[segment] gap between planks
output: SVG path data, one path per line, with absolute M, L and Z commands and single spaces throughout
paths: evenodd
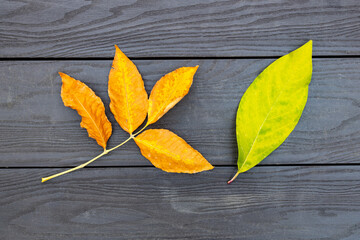
M 325 164 L 278 164 L 258 165 L 254 167 L 262 167 L 260 168 L 267 167 L 323 167 L 344 166 L 360 166 L 360 163 L 329 163 Z M 0 167 L 0 170 L 3 169 L 52 169 L 57 168 L 62 169 L 76 167 L 76 165 L 73 165 L 69 166 L 52 166 L 54 167 L 48 166 L 18 166 L 4 167 Z M 155 168 L 154 166 L 150 165 L 146 165 L 124 166 L 119 166 L 115 165 L 113 166 L 86 166 L 86 168 L 98 169 L 105 168 Z M 213 165 L 214 167 L 219 168 L 233 168 L 238 166 L 236 165 Z
M 184 57 L 132 57 L 128 57 L 132 60 L 220 60 L 235 59 L 233 60 L 240 59 L 276 59 L 282 57 L 283 56 L 233 56 L 229 57 L 219 56 L 215 57 L 211 56 L 197 57 L 192 56 Z M 0 58 L 0 61 L 104 61 L 113 60 L 113 57 L 74 57 L 64 58 L 58 57 L 54 58 L 48 57 L 38 57 L 34 58 L 20 57 L 15 58 Z M 319 56 L 314 55 L 313 58 L 318 59 L 324 59 L 331 58 L 335 59 L 348 58 L 360 58 L 360 55 L 317 55 Z

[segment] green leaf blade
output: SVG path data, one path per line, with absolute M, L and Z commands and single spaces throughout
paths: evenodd
M 247 171 L 259 163 L 284 142 L 296 126 L 300 118 L 307 101 L 308 93 L 308 86 L 311 80 L 312 70 L 312 41 L 310 41 L 296 50 L 280 58 L 267 67 L 254 81 L 247 90 L 241 99 L 237 113 L 236 122 L 236 132 L 239 152 L 238 161 L 238 173 Z

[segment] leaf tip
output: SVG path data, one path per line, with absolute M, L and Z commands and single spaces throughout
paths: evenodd
M 114 60 L 115 62 L 121 59 L 128 59 L 128 58 L 116 44 L 114 45 L 115 47 L 115 53 Z M 114 68 L 114 63 L 113 66 Z
M 194 72 L 194 75 L 196 73 L 198 68 L 199 68 L 199 65 L 194 66 L 196 67 L 192 67 L 192 68 Z
M 179 70 L 180 69 L 184 70 L 190 74 L 192 79 L 196 73 L 198 68 L 199 68 L 199 65 L 197 65 L 193 67 L 183 67 L 176 70 L 175 71 Z
M 65 76 L 66 76 L 68 75 L 62 72 L 58 72 L 58 74 L 59 74 L 61 78 Z
M 199 172 L 205 171 L 209 171 L 214 169 L 214 166 L 210 163 L 204 158 L 206 162 L 206 166 L 200 171 Z
M 72 78 L 70 76 L 62 72 L 58 72 L 59 76 L 60 75 L 63 85 L 65 82 L 70 82 L 68 81 Z
M 120 58 L 121 58 L 125 55 L 117 45 L 115 43 L 114 47 L 115 45 L 115 53 L 114 60 Z
M 304 44 L 301 48 L 309 50 L 307 51 L 310 52 L 311 55 L 312 53 L 313 42 L 314 41 L 310 40 L 308 42 Z

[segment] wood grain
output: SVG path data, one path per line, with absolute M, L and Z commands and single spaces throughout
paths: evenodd
M 280 56 L 300 46 L 310 39 L 314 40 L 314 55 L 360 55 L 360 2 L 356 0 L 340 1 L 297 1 L 265 0 L 258 1 L 246 0 L 242 1 L 230 0 L 188 0 L 178 1 L 158 0 L 135 1 L 131 0 L 121 1 L 89 1 L 53 0 L 49 1 L 35 0 L 12 1 L 0 0 L 0 58 L 25 57 L 112 57 L 114 50 L 113 45 L 118 44 L 129 57 L 153 57 L 182 56 L 186 57 L 253 56 Z
M 212 171 L 194 175 L 169 174 L 153 168 L 125 168 L 85 169 L 43 184 L 40 183 L 40 177 L 57 171 L 60 169 L 0 169 L 0 235 L 2 240 L 83 239 L 243 239 L 251 240 L 268 239 L 282 239 L 297 240 L 320 239 L 335 240 L 339 239 L 356 240 L 360 234 L 360 167 L 335 167 L 323 166 L 321 167 L 256 167 L 249 172 L 242 174 L 235 183 L 227 186 L 226 181 L 234 172 L 236 168 L 228 167 L 216 168 Z
M 109 111 L 109 99 L 107 95 L 107 78 L 111 65 L 111 61 L 2 61 L 0 65 L 0 167 L 15 166 L 54 167 L 78 165 L 103 151 L 92 139 L 88 138 L 86 130 L 79 128 L 80 117 L 72 110 L 63 106 L 60 96 L 61 80 L 56 72 L 61 71 L 87 83 L 104 101 L 107 114 L 114 128 L 108 147 L 115 146 L 129 136 L 118 125 Z M 204 155 L 210 163 L 217 165 L 236 165 L 237 151 L 235 132 L 235 118 L 237 107 L 242 95 L 253 80 L 273 59 L 244 59 L 242 60 L 183 60 L 135 61 L 144 79 L 148 93 L 161 76 L 179 67 L 200 65 L 189 94 L 162 118 L 153 128 L 166 128 L 176 133 Z M 307 105 L 298 125 L 285 143 L 260 164 L 318 164 L 341 163 L 360 163 L 360 58 L 344 59 L 314 59 L 314 71 Z M 132 142 L 91 164 L 94 166 L 142 166 L 151 164 L 140 153 L 136 145 Z

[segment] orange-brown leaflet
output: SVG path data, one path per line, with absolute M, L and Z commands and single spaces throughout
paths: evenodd
M 109 74 L 108 93 L 111 101 L 110 108 L 115 117 L 116 120 L 123 129 L 131 134 L 142 124 L 146 117 L 148 106 L 148 96 L 145 90 L 144 83 L 140 74 L 134 63 L 128 59 L 126 55 L 115 45 L 116 51 L 111 70 Z
M 65 74 L 60 72 L 59 75 L 61 76 L 63 84 L 61 91 L 61 96 L 65 106 L 75 109 L 82 118 L 80 126 L 87 129 L 89 137 L 95 139 L 99 145 L 105 149 L 108 140 L 112 133 L 112 128 L 111 124 L 105 114 L 105 110 L 104 105 L 100 98 L 85 84 Z
M 139 147 L 143 156 L 147 158 L 154 166 L 167 172 L 188 173 L 195 173 L 213 169 L 213 167 L 198 151 L 194 149 L 181 138 L 167 129 L 151 129 L 142 133 L 135 138 L 134 139 L 136 143 Z
M 160 79 L 154 86 L 150 95 L 149 101 L 148 118 L 148 123 L 146 124 L 151 124 L 155 122 L 159 119 L 175 105 L 187 94 L 191 86 L 193 81 L 193 77 L 197 70 L 198 66 L 194 67 L 183 67 L 176 70 L 167 74 Z

